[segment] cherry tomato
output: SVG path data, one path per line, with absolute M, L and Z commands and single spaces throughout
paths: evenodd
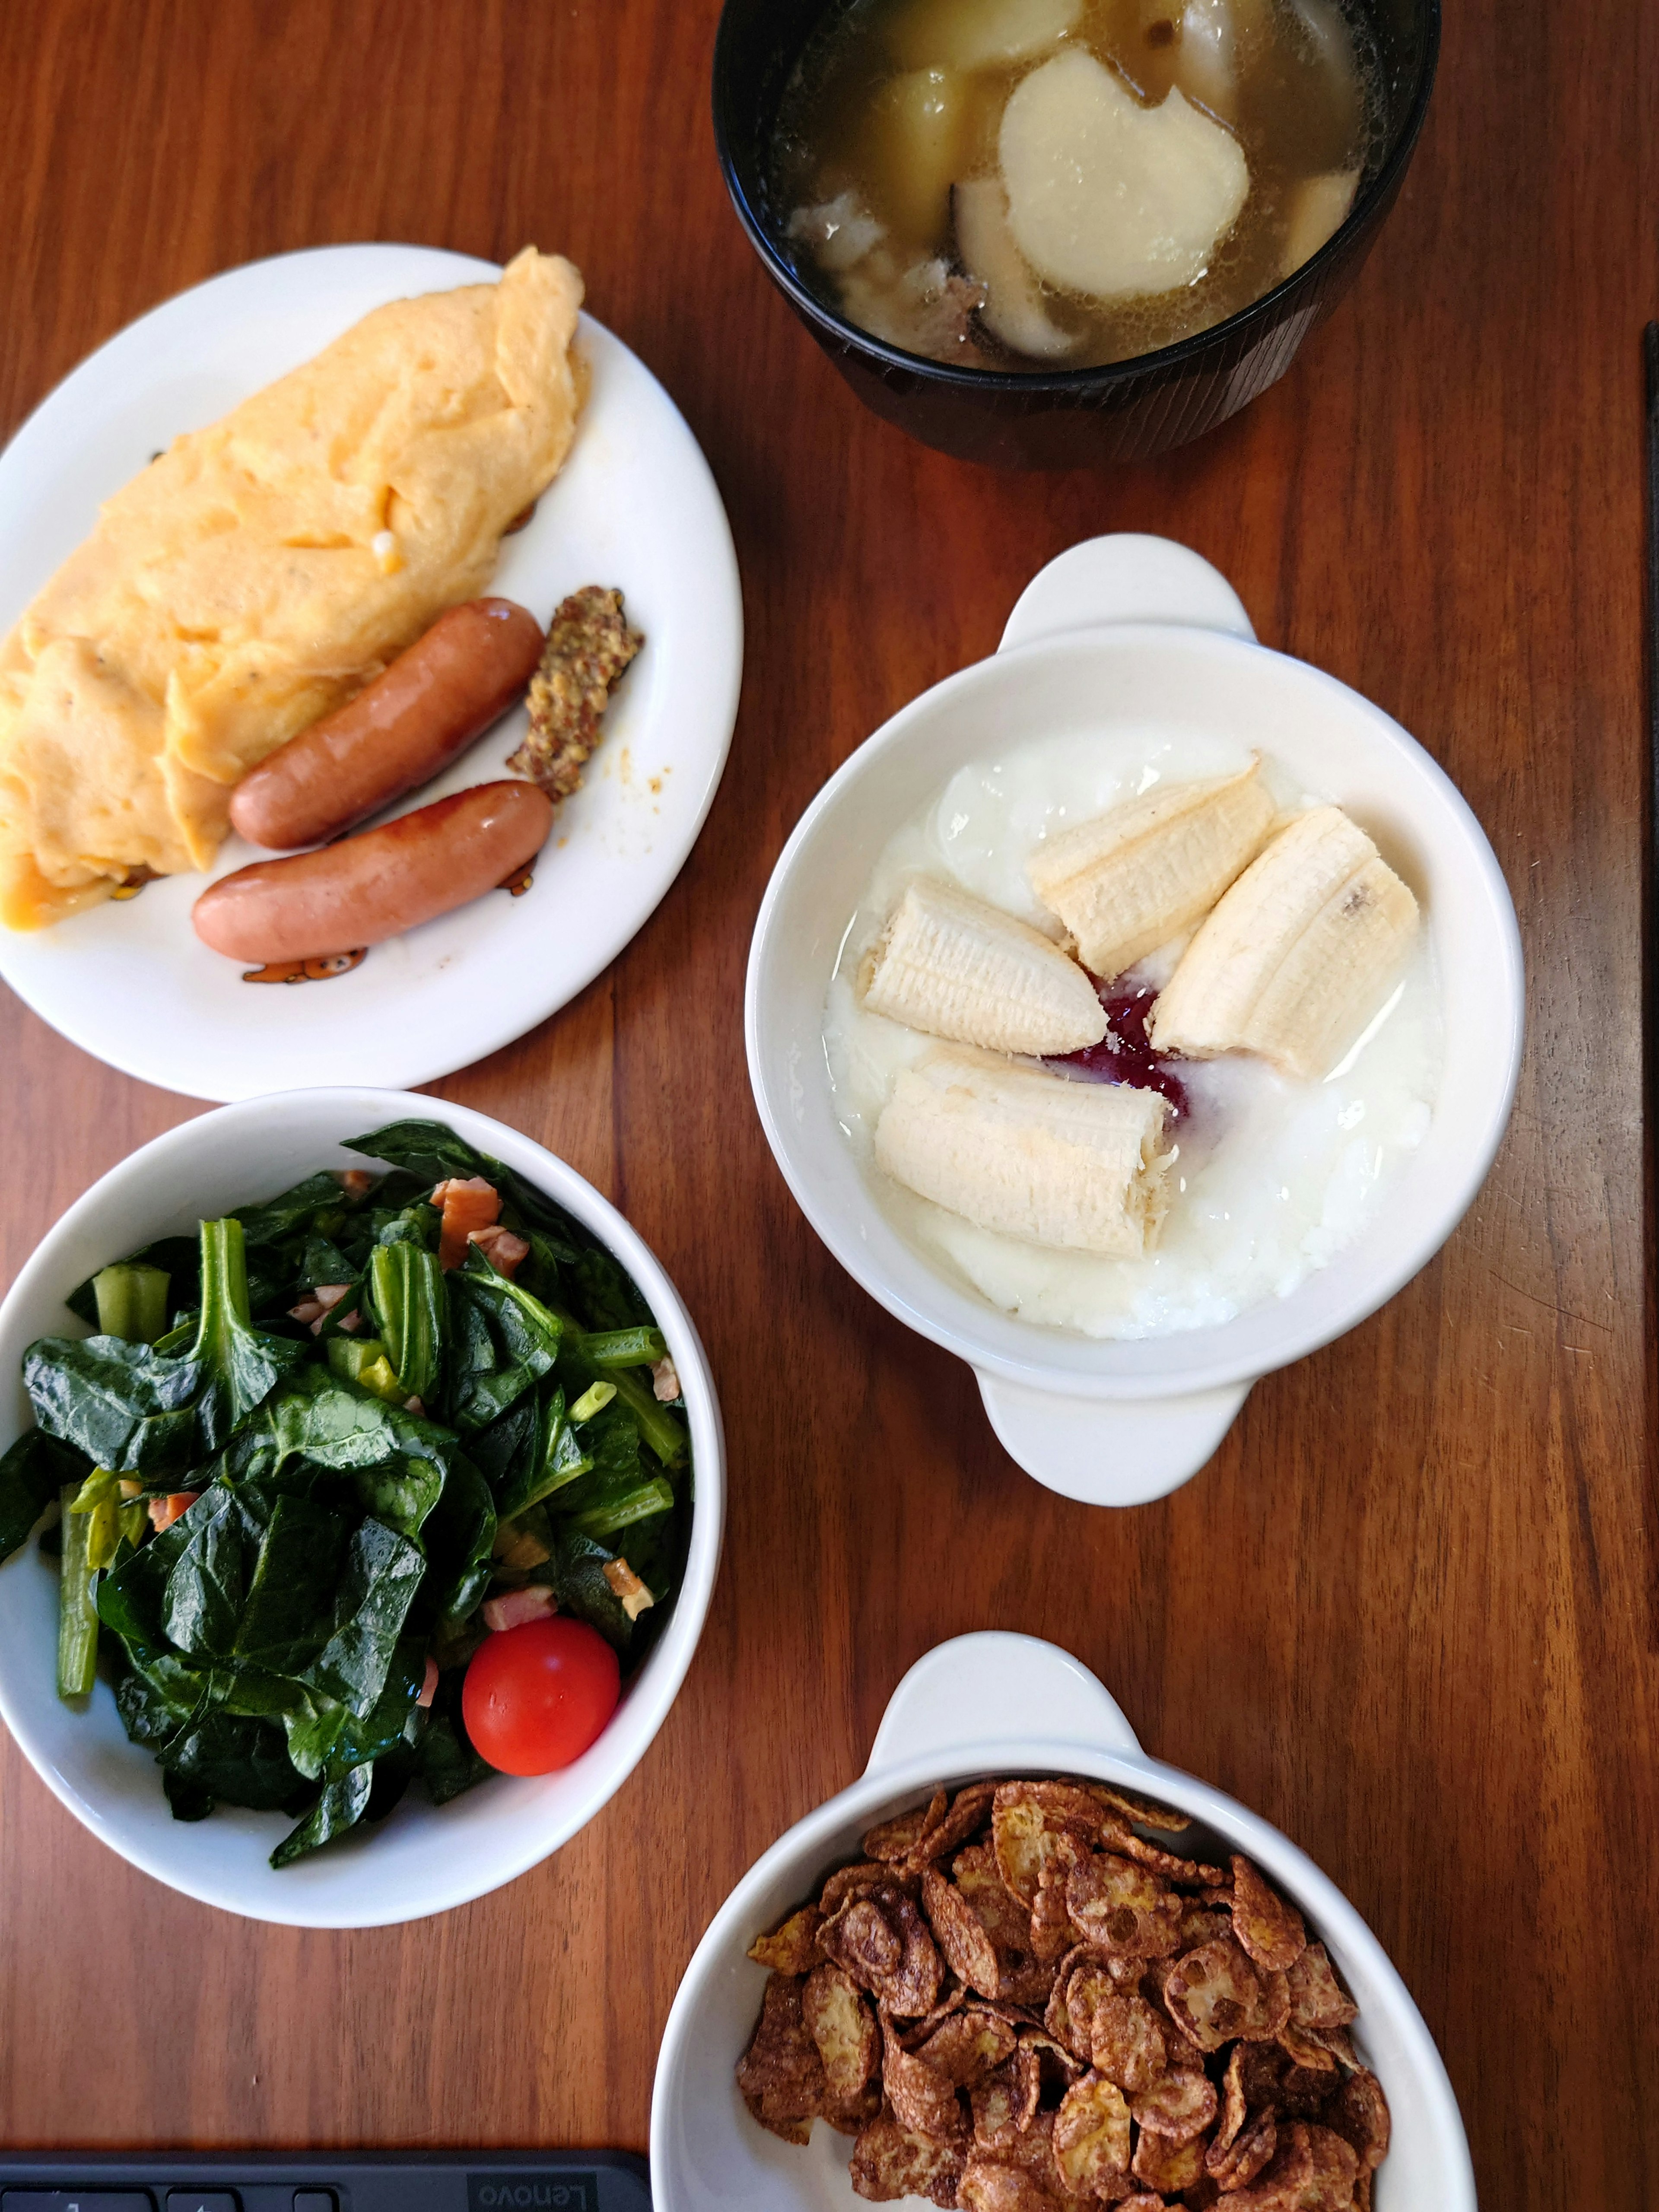
M 489 1634 L 471 1659 L 463 1684 L 462 1709 L 467 1735 L 481 1756 L 500 1771 L 520 1776 L 540 1775 L 569 1765 L 598 1738 L 615 1710 L 619 1696 L 619 1663 L 616 1652 L 595 1629 L 579 1620 L 555 1616 Z

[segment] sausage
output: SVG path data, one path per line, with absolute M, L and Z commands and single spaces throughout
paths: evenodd
M 555 809 L 545 793 L 525 781 L 502 781 L 478 786 L 422 807 L 377 829 L 309 853 L 253 863 L 219 880 L 197 900 L 191 918 L 198 937 L 214 950 L 241 961 L 265 963 L 339 952 L 380 943 L 476 898 L 509 878 L 540 850 L 551 828 Z
M 359 694 L 302 731 L 241 780 L 229 804 L 230 822 L 252 843 L 283 851 L 324 842 L 355 826 L 396 798 L 432 778 L 523 695 L 541 657 L 545 638 L 528 611 L 505 599 L 486 598 L 452 608 Z

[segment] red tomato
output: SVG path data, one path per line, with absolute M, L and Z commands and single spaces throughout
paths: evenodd
M 481 1756 L 500 1771 L 520 1776 L 538 1775 L 566 1766 L 592 1744 L 611 1718 L 619 1698 L 619 1662 L 614 1650 L 595 1629 L 579 1620 L 557 1616 L 500 1631 L 487 1637 L 469 1663 L 463 1687 L 462 1710 L 468 1736 Z

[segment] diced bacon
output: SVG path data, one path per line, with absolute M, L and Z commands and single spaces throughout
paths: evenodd
M 316 1285 L 295 1308 L 289 1310 L 290 1317 L 307 1324 L 313 1336 L 319 1334 L 327 1316 L 355 1287 L 351 1283 Z M 361 1325 L 362 1315 L 355 1311 L 342 1319 L 340 1328 L 345 1333 L 355 1334 Z
M 148 1508 L 149 1516 L 158 1534 L 171 1527 L 196 1501 L 200 1492 L 186 1491 L 150 1498 Z
M 369 1170 L 357 1169 L 337 1171 L 337 1178 L 346 1198 L 355 1202 L 365 1196 L 373 1187 L 376 1178 Z
M 469 1232 L 467 1242 L 480 1249 L 498 1273 L 511 1279 L 531 1249 L 529 1243 L 500 1224 Z
M 418 1395 L 411 1395 L 404 1401 L 404 1409 L 421 1418 L 426 1418 L 426 1409 L 422 1401 Z
M 449 1178 L 435 1186 L 429 1202 L 441 1210 L 442 1215 L 439 1253 L 441 1268 L 447 1271 L 462 1265 L 471 1232 L 495 1225 L 499 1217 L 500 1196 L 494 1186 L 483 1178 Z
M 502 1631 L 551 1616 L 557 1609 L 553 1592 L 544 1585 L 532 1585 L 521 1589 L 505 1593 L 487 1601 L 481 1610 L 487 1626 L 493 1631 Z
M 439 1681 L 439 1668 L 435 1659 L 428 1653 L 426 1661 L 424 1681 L 416 1700 L 416 1706 L 422 1709 L 429 1709 L 432 1705 Z
M 624 1558 L 605 1563 L 602 1571 L 611 1592 L 619 1599 L 630 1621 L 637 1619 L 640 1613 L 653 1605 L 656 1601 L 647 1586 L 629 1566 Z
M 653 1364 L 651 1370 L 654 1396 L 659 1402 L 671 1403 L 682 1395 L 682 1387 L 672 1357 L 665 1357 Z

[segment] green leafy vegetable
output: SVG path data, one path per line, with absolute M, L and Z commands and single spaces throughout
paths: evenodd
M 169 1277 L 166 1271 L 139 1262 L 118 1263 L 100 1271 L 93 1279 L 99 1333 L 129 1341 L 152 1345 L 167 1329 Z
M 527 1290 L 496 1273 L 480 1251 L 471 1249 L 465 1267 L 451 1271 L 447 1279 L 450 1319 L 449 1368 L 447 1412 L 450 1424 L 464 1435 L 490 1426 L 556 1364 L 562 1334 L 561 1322 Z
M 405 1395 L 425 1401 L 434 1399 L 440 1377 L 446 1325 L 446 1302 L 442 1276 L 435 1254 L 407 1240 L 376 1245 L 370 1261 L 370 1288 L 391 1364 Z
M 324 1845 L 356 1825 L 367 1809 L 373 1785 L 374 1766 L 368 1764 L 353 1767 L 340 1778 L 327 1784 L 310 1813 L 270 1855 L 270 1864 L 278 1870 Z
M 94 1601 L 94 1577 L 88 1554 L 91 1515 L 72 1515 L 70 1510 L 79 1488 L 66 1486 L 61 1496 L 65 1516 L 61 1565 L 57 1686 L 59 1697 L 69 1701 L 89 1694 L 94 1682 L 98 1645 L 98 1618 Z
M 46 1337 L 28 1347 L 22 1375 L 39 1427 L 46 1436 L 71 1445 L 93 1463 L 115 1473 L 165 1474 L 187 1466 L 197 1443 L 197 1420 L 191 1404 L 197 1393 L 200 1371 L 191 1360 L 167 1358 L 149 1347 L 96 1334 L 86 1340 Z
M 633 1660 L 657 1632 L 656 1607 L 631 1621 L 604 1577 L 625 1540 L 629 1562 L 660 1604 L 679 1571 L 686 1507 L 671 1478 L 687 1463 L 686 1427 L 637 1375 L 664 1355 L 664 1340 L 626 1272 L 539 1192 L 437 1124 L 409 1122 L 358 1141 L 390 1171 L 349 1190 L 328 1174 L 114 1263 L 71 1294 L 70 1309 L 100 1334 L 32 1346 L 24 1369 L 38 1425 L 0 1459 L 0 1559 L 21 1544 L 56 1496 L 63 1501 L 61 1663 L 66 1696 L 85 1696 L 104 1645 L 127 1735 L 155 1759 L 175 1817 L 200 1820 L 221 1802 L 285 1812 L 296 1824 L 271 1856 L 282 1866 L 389 1812 L 414 1778 L 441 1804 L 491 1774 L 468 1741 L 460 1703 L 465 1667 L 487 1633 L 479 1609 L 497 1572 L 515 1587 L 527 1570 Z M 459 1269 L 441 1270 L 432 1186 L 450 1175 L 487 1177 L 501 1192 L 502 1222 L 532 1248 L 511 1279 L 474 1247 Z M 143 1494 L 179 1492 L 194 1500 L 165 1530 L 151 1531 Z M 322 1286 L 345 1285 L 312 1334 L 289 1311 Z M 438 1671 L 430 1711 L 416 1703 L 431 1666 Z
M 0 1458 L 0 1565 L 21 1548 L 45 1510 L 66 1486 L 78 1489 L 88 1469 L 84 1459 L 35 1428 L 26 1431 Z
M 232 1217 L 201 1224 L 202 1314 L 191 1358 L 201 1372 L 204 1386 L 196 1407 L 202 1440 L 209 1450 L 216 1449 L 249 1413 L 307 1357 L 305 1345 L 256 1329 L 252 1326 L 242 1222 Z
M 517 1214 L 525 1228 L 538 1232 L 545 1257 L 556 1265 L 575 1265 L 586 1240 L 562 1209 L 505 1164 L 479 1152 L 441 1123 L 408 1120 L 346 1141 L 347 1148 L 405 1170 L 428 1188 L 453 1176 L 464 1180 L 481 1176 L 493 1183 L 507 1202 L 507 1209 Z
M 586 1424 L 591 1421 L 616 1399 L 617 1392 L 615 1383 L 602 1379 L 591 1384 L 570 1409 L 570 1420 L 576 1424 Z
M 667 1356 L 666 1340 L 655 1327 L 635 1327 L 586 1334 L 583 1346 L 587 1358 L 600 1369 L 654 1364 Z

